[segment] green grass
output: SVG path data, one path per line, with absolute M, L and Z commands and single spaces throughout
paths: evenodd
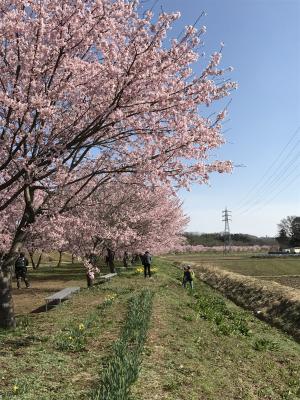
M 197 312 L 197 317 L 213 322 L 215 325 L 217 333 L 218 332 L 225 335 L 238 334 L 248 336 L 251 332 L 251 331 L 247 323 L 247 319 L 244 312 L 232 312 L 221 295 L 216 295 L 216 293 L 209 293 L 206 292 L 202 293 L 196 293 L 192 295 L 196 300 L 195 302 L 191 303 L 191 307 Z
M 82 281 L 86 282 L 86 277 L 84 268 L 82 262 L 75 262 L 73 265 L 66 256 L 66 261 L 63 261 L 60 267 L 56 267 L 57 263 L 56 261 L 47 262 L 45 260 L 38 269 L 34 270 L 29 266 L 29 277 L 32 282 L 39 281 L 57 280 L 62 281 L 68 281 L 73 280 Z M 108 268 L 102 264 L 101 269 L 101 273 L 105 273 L 109 272 Z M 122 265 L 120 262 L 116 262 L 116 268 L 118 268 Z
M 110 289 L 108 284 L 102 287 L 84 291 L 73 296 L 72 300 L 68 301 L 46 313 L 34 314 L 30 315 L 20 324 L 15 332 L 1 332 L 0 337 L 0 363 L 1 367 L 0 380 L 0 393 L 4 399 L 38 400 L 63 400 L 88 398 L 93 383 L 97 381 L 100 360 L 108 354 L 114 341 L 118 336 L 126 311 L 124 304 L 117 299 L 111 304 L 109 313 L 102 310 L 108 296 L 115 292 Z M 72 336 L 73 340 L 65 343 L 66 335 Z M 81 323 L 84 327 L 83 334 L 79 337 Z M 90 317 L 94 315 L 98 316 L 94 319 Z
M 59 268 L 55 265 L 50 265 L 47 263 L 41 265 L 38 269 L 34 270 L 29 268 L 29 275 L 32 282 L 45 280 L 46 281 L 50 279 L 53 280 L 67 281 L 72 280 L 86 280 L 85 276 L 85 272 L 82 263 L 77 263 L 73 264 L 67 263 L 63 263 Z
M 251 313 L 241 309 L 204 284 L 197 282 L 194 292 L 184 291 L 180 286 L 180 273 L 166 263 L 164 271 L 172 276 L 168 285 L 162 285 L 155 298 L 152 326 L 140 377 L 134 389 L 135 399 L 199 400 L 236 399 L 300 399 L 299 364 L 300 346 L 273 328 L 255 318 Z M 222 325 L 228 327 L 219 329 Z
M 128 316 L 128 301 L 142 291 L 149 290 L 155 294 L 147 339 L 143 351 L 139 356 L 137 381 L 131 386 L 132 390 L 131 400 L 221 400 L 245 399 L 295 400 L 300 398 L 299 367 L 300 346 L 287 336 L 254 317 L 251 313 L 239 308 L 206 285 L 196 281 L 195 291 L 185 290 L 181 287 L 181 271 L 165 260 L 157 260 L 158 271 L 152 279 L 145 279 L 133 269 L 123 273 L 109 282 L 89 290 L 83 290 L 68 301 L 46 313 L 29 314 L 21 317 L 16 331 L 0 332 L 0 392 L 3 400 L 91 400 L 91 393 L 99 388 L 99 383 L 111 377 L 106 371 L 116 351 L 115 344 L 122 338 Z M 68 275 L 79 275 L 83 273 L 79 266 L 69 270 L 62 266 L 61 279 L 68 281 Z M 40 276 L 51 277 L 50 271 L 41 267 Z M 138 320 L 143 320 L 137 312 Z
M 153 292 L 144 289 L 142 292 L 138 293 L 129 300 L 129 308 L 126 320 L 122 329 L 121 336 L 115 343 L 113 347 L 113 353 L 107 362 L 98 390 L 93 393 L 91 400 L 129 400 L 131 385 L 137 380 L 143 350 L 148 328 L 152 305 Z
M 300 289 L 300 257 L 268 258 L 254 258 L 252 253 L 233 253 L 224 255 L 223 253 L 208 253 L 181 254 L 167 256 L 167 259 L 173 260 L 179 262 L 192 262 L 196 264 L 207 264 L 215 266 L 228 271 L 238 273 L 247 276 L 252 276 L 264 280 L 270 280 L 286 286 L 289 286 Z
M 234 253 L 226 255 L 213 253 L 197 253 L 195 254 L 184 254 L 167 256 L 169 259 L 173 259 L 179 261 L 191 261 L 197 263 L 203 263 L 215 265 L 229 271 L 238 273 L 249 276 L 264 276 L 293 275 L 300 275 L 300 257 L 282 258 L 253 258 L 253 253 Z

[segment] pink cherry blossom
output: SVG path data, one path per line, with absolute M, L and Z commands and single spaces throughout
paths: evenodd
M 221 118 L 214 121 L 199 111 L 229 94 L 237 85 L 226 79 L 222 83 L 214 81 L 229 71 L 219 68 L 222 54 L 214 53 L 206 67 L 198 65 L 199 32 L 193 27 L 188 27 L 180 39 L 171 41 L 170 48 L 164 45 L 173 23 L 180 17 L 179 13 L 162 13 L 155 19 L 151 12 L 140 14 L 137 2 L 103 0 L 62 2 L 58 0 L 29 1 L 2 0 L 0 12 L 0 62 L 1 68 L 0 91 L 0 216 L 5 225 L 2 231 L 3 246 L 9 254 L 0 272 L 0 319 L 5 327 L 13 323 L 13 307 L 10 288 L 12 264 L 17 251 L 39 232 L 45 239 L 37 247 L 44 247 L 45 241 L 50 238 L 49 245 L 63 248 L 72 242 L 71 234 L 77 226 L 93 238 L 98 228 L 105 239 L 114 241 L 117 246 L 144 246 L 143 233 L 138 227 L 139 220 L 121 219 L 123 204 L 119 204 L 118 219 L 111 221 L 102 215 L 96 220 L 90 219 L 88 202 L 97 193 L 104 202 L 108 199 L 103 197 L 107 192 L 115 204 L 113 185 L 129 179 L 128 185 L 135 185 L 141 197 L 152 185 L 168 192 L 172 188 L 188 187 L 191 182 L 206 183 L 213 172 L 230 172 L 232 167 L 230 161 L 214 161 L 210 152 L 223 144 Z M 153 230 L 166 229 L 167 221 L 150 225 Z M 152 249 L 171 245 L 167 240 L 161 244 L 153 238 Z M 77 243 L 78 254 L 84 252 L 83 241 Z M 103 231 L 97 226 L 103 217 L 106 222 Z M 199 74 L 191 73 L 195 62 L 197 71 L 201 70 Z M 166 198 L 176 207 L 170 194 Z M 138 211 L 134 202 L 131 214 Z M 118 192 L 124 194 L 119 185 Z M 158 219 L 162 217 L 156 209 Z

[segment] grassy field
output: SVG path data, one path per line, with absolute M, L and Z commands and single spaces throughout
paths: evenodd
M 244 275 L 257 277 L 260 279 L 272 280 L 281 284 L 296 288 L 300 288 L 300 257 L 270 258 L 254 258 L 252 253 L 235 253 L 226 255 L 213 253 L 198 253 L 196 254 L 181 254 L 168 256 L 168 259 L 171 259 L 175 261 L 192 262 L 202 264 L 208 264 L 216 266 L 226 270 Z
M 22 290 L 15 296 L 18 316 L 18 329 L 13 332 L 0 332 L 0 393 L 3 399 L 38 400 L 77 400 L 98 399 L 96 393 L 107 377 L 107 372 L 116 362 L 116 345 L 127 331 L 129 299 L 147 290 L 154 295 L 148 337 L 142 352 L 141 365 L 137 379 L 130 382 L 131 394 L 123 399 L 138 400 L 209 400 L 300 399 L 300 346 L 288 337 L 228 301 L 204 284 L 197 282 L 193 293 L 181 287 L 181 272 L 166 260 L 157 260 L 158 272 L 150 279 L 146 279 L 134 269 L 124 272 L 110 282 L 90 289 L 83 289 L 70 300 L 46 313 L 41 306 L 42 300 L 36 293 L 49 293 L 74 283 L 85 286 L 84 275 L 80 265 L 63 264 L 61 268 L 53 271 L 43 267 L 38 271 L 31 273 L 32 289 Z M 124 398 L 118 395 L 105 400 L 120 400 Z M 123 384 L 117 380 L 114 385 Z

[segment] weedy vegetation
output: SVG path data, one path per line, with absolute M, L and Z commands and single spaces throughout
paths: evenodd
M 300 398 L 300 345 L 283 333 L 256 318 L 254 314 L 237 306 L 210 287 L 196 280 L 194 290 L 183 289 L 181 285 L 182 272 L 170 262 L 163 259 L 157 259 L 158 271 L 151 279 L 145 279 L 142 273 L 136 273 L 136 267 L 123 272 L 109 282 L 89 289 L 84 289 L 75 297 L 47 312 L 27 313 L 29 306 L 33 309 L 37 297 L 31 291 L 24 291 L 24 313 L 18 316 L 17 330 L 0 332 L 0 393 L 3 400 L 153 400 L 230 400 L 234 399 L 255 400 L 296 400 Z M 67 265 L 62 269 L 61 280 L 68 280 Z M 42 265 L 38 273 L 46 281 Z M 73 270 L 70 263 L 70 275 Z

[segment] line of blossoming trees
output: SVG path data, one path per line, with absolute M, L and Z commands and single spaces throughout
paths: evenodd
M 157 250 L 171 248 L 178 240 L 178 233 L 186 222 L 173 189 L 185 187 L 191 182 L 206 182 L 211 171 L 226 172 L 231 170 L 230 162 L 210 161 L 210 150 L 222 145 L 221 122 L 225 115 L 225 109 L 209 118 L 206 109 L 211 103 L 228 95 L 236 85 L 222 76 L 230 69 L 223 70 L 219 68 L 221 52 L 214 53 L 206 64 L 197 62 L 194 72 L 191 67 L 198 59 L 198 51 L 205 28 L 187 27 L 177 39 L 168 40 L 169 28 L 180 15 L 161 12 L 155 20 L 150 10 L 142 13 L 137 1 L 121 0 L 48 0 L 40 1 L 0 0 L 0 66 L 0 184 L 1 250 L 7 253 L 0 272 L 0 327 L 13 327 L 15 323 L 11 287 L 12 268 L 17 253 L 25 244 L 44 249 L 66 249 L 84 258 L 91 250 L 96 251 L 108 242 L 123 247 L 145 247 Z

